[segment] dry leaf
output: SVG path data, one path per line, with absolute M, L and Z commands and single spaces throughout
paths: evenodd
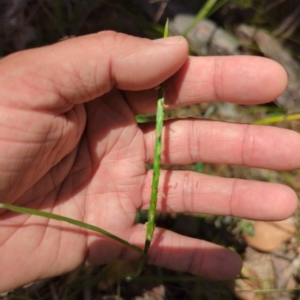
M 290 239 L 294 235 L 296 228 L 293 223 L 291 219 L 288 219 L 283 221 L 272 222 L 254 221 L 253 223 L 255 235 L 251 236 L 244 234 L 243 236 L 246 242 L 252 247 L 260 251 L 264 252 L 268 252 L 272 251 L 280 246 L 284 242 Z
M 235 294 L 242 300 L 266 300 L 266 295 L 262 293 L 257 292 L 257 290 L 261 290 L 262 288 L 261 284 L 260 283 L 261 281 L 255 270 L 252 269 L 248 267 L 243 267 L 241 274 L 244 278 L 242 279 L 237 279 L 235 282 Z

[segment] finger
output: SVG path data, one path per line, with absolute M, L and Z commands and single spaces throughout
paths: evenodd
M 279 184 L 237 179 L 215 177 L 187 171 L 162 171 L 158 191 L 158 197 L 157 209 L 164 212 L 205 213 L 205 214 L 233 216 L 242 218 L 271 221 L 279 220 L 287 218 L 293 214 L 296 210 L 298 201 L 296 193 L 289 187 Z M 152 171 L 148 171 L 144 183 L 144 187 L 142 191 L 142 200 L 141 209 L 148 209 L 150 201 L 152 176 Z
M 228 102 L 246 104 L 255 104 L 268 102 L 277 98 L 284 90 L 287 84 L 287 76 L 283 67 L 276 62 L 269 59 L 252 56 L 227 56 L 225 57 L 189 57 L 183 66 L 172 78 L 168 80 L 166 90 L 166 102 L 171 108 L 173 107 L 203 102 L 221 101 Z M 155 111 L 157 95 L 157 91 L 152 89 L 144 92 L 127 92 L 127 98 L 131 105 L 137 113 L 147 113 Z
M 174 37 L 153 41 L 113 32 L 103 32 L 71 39 L 46 47 L 20 52 L 7 57 L 0 61 L 0 70 L 2 75 L 0 79 L 0 86 L 7 88 L 2 93 L 1 101 L 6 98 L 8 104 L 14 103 L 21 107 L 32 107 L 38 109 L 51 109 L 59 112 L 68 110 L 71 105 L 82 103 L 95 98 L 107 92 L 114 86 L 121 89 L 134 90 L 153 88 L 172 75 L 182 66 L 187 57 L 188 47 L 186 40 L 182 37 Z M 14 91 L 11 95 L 8 91 Z
M 181 120 L 166 122 L 163 133 L 162 163 L 167 164 L 188 164 L 198 162 L 203 162 L 242 165 L 277 170 L 285 170 L 295 169 L 300 167 L 300 157 L 297 152 L 300 148 L 300 135 L 296 132 L 290 130 L 272 127 L 243 124 L 235 124 L 203 120 Z M 144 133 L 145 146 L 146 150 L 146 161 L 150 162 L 153 160 L 155 133 L 153 125 L 144 124 L 141 127 Z
M 239 273 L 242 265 L 242 261 L 239 255 L 229 250 L 211 243 L 204 241 L 183 236 L 160 228 L 156 228 L 148 256 L 148 263 L 182 272 L 186 272 L 214 279 L 222 280 L 231 279 Z M 140 224 L 135 226 L 130 239 L 130 243 L 138 244 L 145 238 L 145 226 Z M 123 253 L 123 257 L 126 259 L 135 259 L 136 254 L 127 249 Z

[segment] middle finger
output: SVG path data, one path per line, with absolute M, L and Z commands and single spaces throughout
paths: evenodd
M 290 130 L 266 126 L 261 126 L 245 124 L 237 124 L 195 119 L 193 120 L 185 120 L 169 121 L 165 123 L 162 139 L 162 164 L 187 164 L 199 162 L 241 165 L 277 170 L 288 170 L 295 169 L 300 167 L 300 156 L 296 154 L 300 148 L 300 135 L 296 132 Z M 146 152 L 146 162 L 150 164 L 153 160 L 153 156 L 155 144 L 155 129 L 154 124 L 140 124 L 144 134 L 144 140 Z

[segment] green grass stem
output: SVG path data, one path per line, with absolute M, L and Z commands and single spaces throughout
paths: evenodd
M 267 125 L 276 123 L 280 122 L 287 121 L 299 120 L 300 118 L 300 114 L 293 114 L 289 115 L 286 115 L 274 116 L 258 120 L 253 122 L 253 124 L 260 125 Z
M 215 4 L 216 4 L 217 0 L 207 0 L 203 7 L 201 8 L 190 25 L 186 28 L 182 34 L 184 36 L 186 36 L 189 32 L 189 31 L 193 29 L 195 25 L 203 19 L 207 17 L 211 11 L 211 10 Z
M 160 175 L 161 157 L 162 141 L 162 136 L 164 113 L 164 100 L 165 88 L 163 83 L 159 88 L 157 105 L 156 122 L 156 127 L 155 134 L 156 134 L 154 155 L 153 166 L 153 174 L 151 194 L 151 198 L 148 216 L 147 228 L 145 244 L 144 251 L 144 260 L 148 252 L 152 239 L 155 227 L 156 206 L 157 202 L 158 192 L 159 179 Z M 168 35 L 168 19 L 165 25 L 163 37 L 166 38 Z

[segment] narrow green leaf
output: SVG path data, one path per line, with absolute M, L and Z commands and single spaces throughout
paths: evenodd
M 169 27 L 169 19 L 167 19 L 166 22 L 164 29 L 164 31 L 163 38 L 164 38 L 168 37 Z
M 218 1 L 216 0 L 207 0 L 203 7 L 201 8 L 190 25 L 185 29 L 182 35 L 185 36 L 189 33 L 189 31 L 193 29 L 195 25 L 203 19 L 208 16 L 212 8 L 215 4 Z
M 253 122 L 253 124 L 258 125 L 267 125 L 281 122 L 285 121 L 289 121 L 298 120 L 300 119 L 300 114 L 296 114 L 286 115 L 285 114 L 283 115 L 273 116 L 258 120 Z
M 59 215 L 34 209 L 22 207 L 14 205 L 2 203 L 0 203 L 0 208 L 3 208 L 14 212 L 33 215 L 61 221 L 72 224 L 76 226 L 91 230 L 102 234 L 110 238 L 139 253 L 143 253 L 142 249 L 136 246 L 131 244 L 124 240 L 99 227 L 86 223 L 73 219 Z

